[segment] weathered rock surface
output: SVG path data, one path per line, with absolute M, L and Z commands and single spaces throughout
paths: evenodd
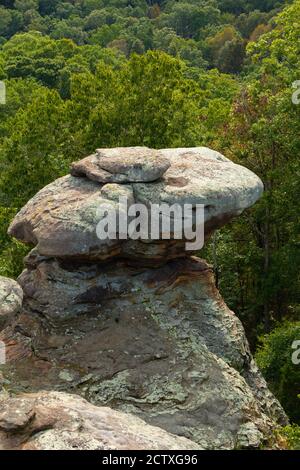
M 36 394 L 30 394 L 15 398 L 10 398 L 0 402 L 0 450 L 144 450 L 197 450 L 200 446 L 183 437 L 173 435 L 157 427 L 150 426 L 140 419 L 134 416 L 113 410 L 107 407 L 96 407 L 77 396 L 56 392 L 43 392 Z
M 96 405 L 106 406 L 138 416 L 150 424 L 191 440 L 202 449 L 258 448 L 267 441 L 276 426 L 288 422 L 280 405 L 268 389 L 251 355 L 242 325 L 234 313 L 228 309 L 216 288 L 212 270 L 205 261 L 187 255 L 184 239 L 158 240 L 99 240 L 96 234 L 96 226 L 101 217 L 98 208 L 119 211 L 119 196 L 126 197 L 129 204 L 142 203 L 150 210 L 151 204 L 205 205 L 205 236 L 255 203 L 263 189 L 260 179 L 248 170 L 230 161 L 217 152 L 202 147 L 191 149 L 168 149 L 157 151 L 146 149 L 101 149 L 96 155 L 73 165 L 73 174 L 59 179 L 42 190 L 21 210 L 12 223 L 9 234 L 35 247 L 25 260 L 26 268 L 18 280 L 24 292 L 22 313 L 0 333 L 0 341 L 5 342 L 7 362 L 2 371 L 2 383 L 7 393 L 37 392 L 44 390 L 75 392 Z M 81 435 L 64 421 L 62 430 L 56 422 L 46 432 L 24 440 L 30 448 L 102 446 L 106 442 L 91 415 L 91 405 L 84 404 L 84 413 L 77 420 L 84 423 Z M 5 421 L 8 435 L 2 436 L 2 446 L 21 446 L 15 429 L 27 429 L 40 420 L 30 398 L 24 398 L 24 411 Z M 37 396 L 37 408 L 46 399 L 48 413 L 52 406 L 56 409 L 66 402 L 65 413 L 76 408 L 78 399 L 52 395 Z M 124 446 L 156 446 L 151 430 L 141 442 L 132 441 L 130 428 L 126 428 Z M 179 445 L 178 438 L 169 436 L 166 445 L 170 448 Z M 36 423 L 32 433 L 40 429 Z M 84 433 L 92 428 L 91 434 Z
M 162 177 L 171 164 L 168 159 L 159 155 L 158 151 L 144 147 L 127 147 L 125 148 L 98 149 L 95 154 L 85 158 L 78 162 L 73 163 L 71 169 L 71 174 L 75 176 L 86 176 L 91 180 L 103 183 L 120 183 L 143 182 L 152 182 Z
M 23 297 L 23 293 L 21 288 L 18 283 L 13 280 L 0 276 L 0 331 L 13 319 L 16 313 L 20 310 L 22 303 Z
M 127 196 L 129 206 L 135 203 L 143 203 L 150 209 L 150 203 L 163 204 L 178 204 L 182 209 L 186 203 L 196 207 L 196 203 L 205 205 L 205 230 L 206 236 L 254 204 L 263 192 L 263 185 L 259 178 L 247 169 L 235 164 L 216 152 L 201 147 L 194 149 L 174 149 L 160 150 L 158 154 L 170 163 L 170 167 L 161 179 L 152 183 L 135 183 L 124 185 L 111 184 L 103 185 L 82 177 L 67 176 L 57 180 L 40 191 L 19 213 L 10 226 L 9 233 L 21 241 L 35 245 L 41 255 L 102 261 L 115 257 L 143 260 L 158 264 L 185 255 L 185 240 L 153 240 L 149 239 L 129 240 L 99 239 L 96 232 L 97 225 L 103 216 L 104 208 L 118 212 L 118 196 Z M 111 157 L 114 166 L 117 157 Z M 116 166 L 115 170 L 120 170 L 121 163 Z M 102 207 L 102 215 L 98 212 Z M 104 161 L 109 161 L 107 156 Z
M 215 287 L 211 268 L 203 261 L 196 258 L 173 261 L 158 269 L 130 267 L 121 262 L 104 265 L 74 265 L 52 259 L 42 259 L 33 254 L 27 260 L 27 268 L 19 279 L 25 294 L 24 312 L 12 327 L 6 329 L 0 337 L 7 345 L 7 365 L 3 372 L 9 383 L 7 390 L 18 392 L 46 389 L 78 393 L 97 405 L 105 405 L 137 415 L 149 423 L 190 439 L 206 449 L 229 449 L 237 447 L 259 447 L 277 423 L 285 423 L 286 418 L 279 404 L 268 390 L 252 359 L 242 325 L 236 316 L 227 308 Z

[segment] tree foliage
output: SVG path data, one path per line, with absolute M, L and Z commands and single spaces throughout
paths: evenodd
M 267 380 L 272 390 L 283 405 L 286 411 L 293 421 L 300 423 L 300 409 L 299 404 L 300 396 L 299 392 L 300 388 L 300 371 L 299 364 L 293 363 L 292 358 L 292 354 L 296 351 L 293 348 L 294 341 L 298 341 L 298 350 L 300 349 L 299 345 L 300 331 L 300 321 L 293 323 L 287 323 L 277 328 L 270 334 L 261 339 L 261 345 L 256 355 L 256 359 Z M 299 429 L 298 431 L 298 440 L 299 438 Z M 300 359 L 300 352 L 298 356 Z

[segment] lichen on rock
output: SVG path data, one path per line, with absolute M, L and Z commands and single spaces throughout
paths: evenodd
M 11 322 L 16 313 L 20 310 L 22 304 L 23 296 L 23 292 L 19 284 L 13 280 L 0 276 L 0 331 L 7 325 Z
M 95 158 L 88 157 L 72 167 L 72 174 L 59 179 L 40 191 L 20 212 L 11 224 L 10 235 L 35 246 L 25 260 L 25 269 L 18 280 L 24 292 L 23 311 L 0 333 L 0 339 L 7 344 L 6 387 L 8 392 L 21 393 L 57 390 L 80 395 L 94 405 L 107 407 L 139 417 L 151 425 L 193 441 L 191 445 L 203 449 L 259 448 L 269 437 L 277 426 L 287 421 L 284 411 L 269 390 L 251 355 L 242 324 L 233 312 L 229 310 L 216 288 L 212 268 L 205 262 L 185 250 L 185 240 L 99 240 L 95 232 L 97 206 L 109 203 L 115 210 L 120 193 L 126 195 L 131 203 L 197 204 L 205 205 L 205 233 L 208 238 L 212 232 L 255 203 L 262 193 L 263 187 L 258 177 L 248 170 L 233 163 L 217 152 L 202 147 L 190 149 L 166 149 L 158 151 L 138 148 L 98 150 Z M 37 441 L 29 438 L 25 446 L 36 448 L 71 446 L 72 439 L 67 442 L 56 430 Z M 181 447 L 181 442 L 168 440 L 170 448 Z M 111 176 L 104 181 L 98 175 L 103 171 Z M 69 406 L 75 398 L 60 398 Z M 139 445 L 152 448 L 146 438 Z M 104 445 L 115 449 L 113 440 Z M 53 395 L 56 404 L 60 399 L 58 395 Z M 128 439 L 124 445 L 135 445 Z M 81 443 L 88 437 L 81 434 Z M 148 155 L 149 162 L 143 161 Z

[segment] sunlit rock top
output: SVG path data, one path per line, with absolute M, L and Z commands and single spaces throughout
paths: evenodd
M 119 197 L 126 198 L 129 207 L 135 204 L 143 204 L 149 212 L 152 204 L 166 204 L 170 207 L 174 204 L 183 209 L 187 203 L 194 208 L 198 205 L 204 205 L 205 231 L 206 237 L 256 202 L 263 193 L 263 185 L 260 179 L 251 171 L 232 162 L 219 153 L 204 147 L 154 150 L 143 147 L 128 147 L 130 148 L 98 149 L 95 154 L 73 164 L 71 174 L 58 179 L 37 193 L 16 216 L 9 229 L 9 234 L 26 243 L 35 245 L 39 254 L 46 256 L 104 261 L 114 257 L 128 258 L 151 263 L 162 263 L 177 257 L 185 256 L 186 248 L 185 237 L 158 240 L 143 236 L 139 239 L 100 239 L 96 232 L 96 228 L 103 215 L 104 210 L 119 212 Z M 172 215 L 168 214 L 172 224 Z

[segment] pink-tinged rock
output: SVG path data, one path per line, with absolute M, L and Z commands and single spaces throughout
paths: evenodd
M 170 165 L 168 159 L 159 155 L 158 151 L 144 147 L 125 147 L 121 148 L 111 148 L 98 149 L 95 154 L 87 157 L 78 162 L 73 163 L 71 169 L 71 174 L 75 176 L 85 176 L 92 180 L 102 183 L 120 183 L 143 182 L 152 182 L 162 177 Z
M 30 394 L 11 399 L 0 401 L 0 450 L 192 450 L 201 449 L 199 445 L 185 438 L 167 432 L 161 428 L 152 426 L 135 416 L 117 411 L 107 407 L 98 407 L 91 404 L 79 396 L 56 392 L 41 392 L 36 394 Z

